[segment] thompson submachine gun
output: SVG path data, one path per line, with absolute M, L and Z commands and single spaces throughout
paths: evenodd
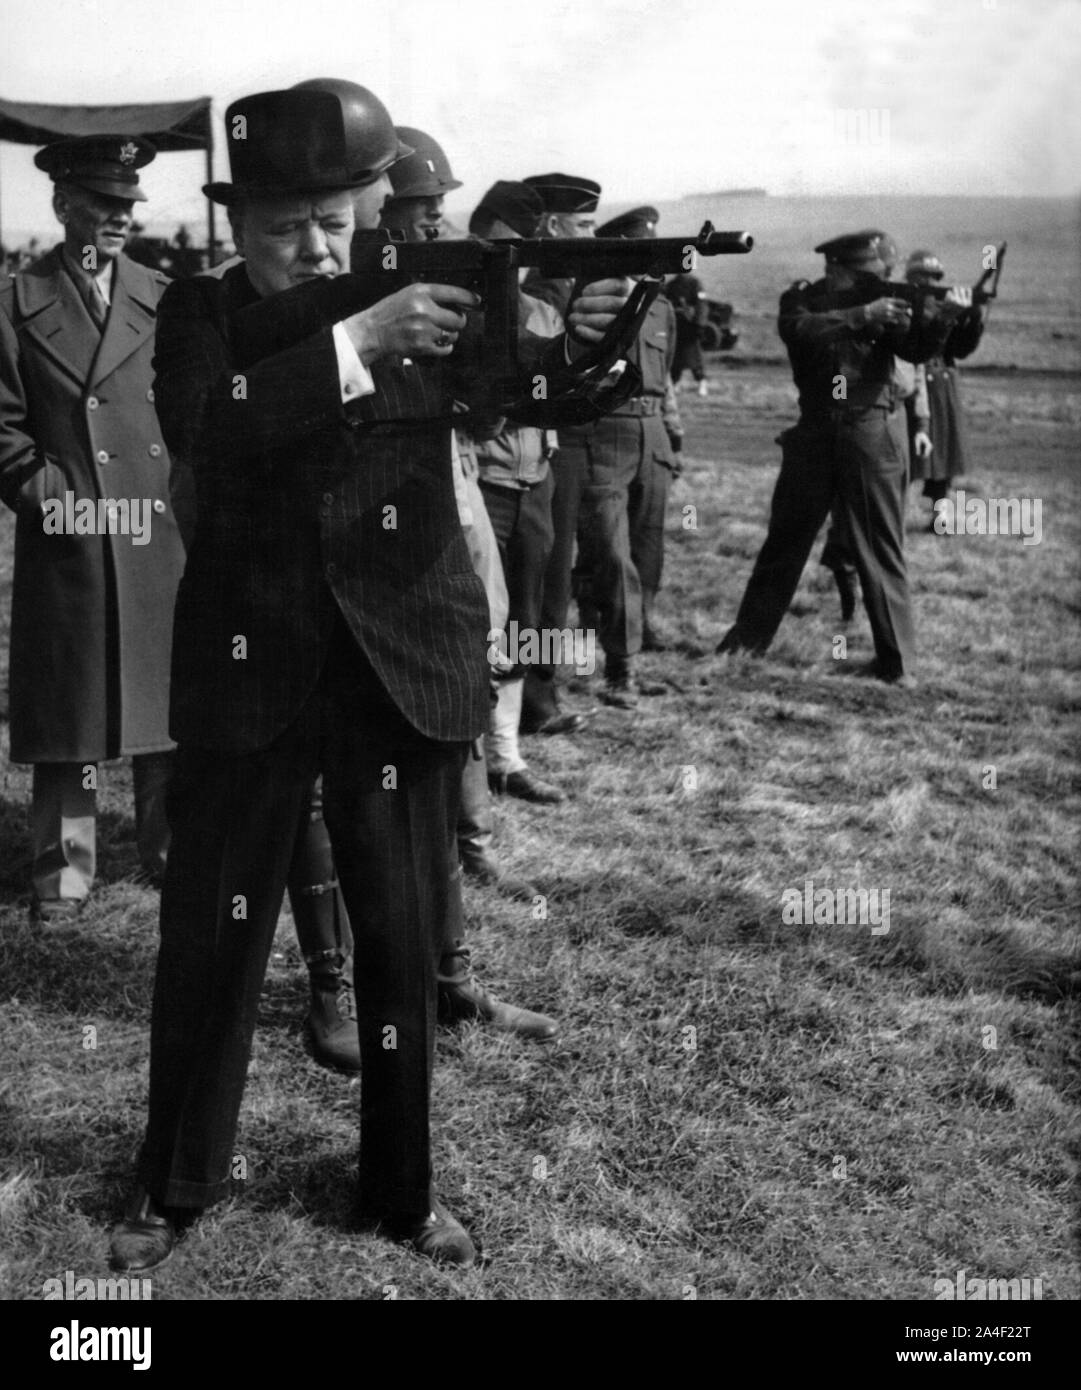
M 904 282 L 883 281 L 871 276 L 873 282 L 866 285 L 868 297 L 864 302 L 869 302 L 880 297 L 889 297 L 901 299 L 912 306 L 914 314 L 920 314 L 927 299 L 944 302 L 951 291 L 951 286 L 936 284 L 919 286 Z M 986 267 L 971 291 L 973 306 L 981 305 L 997 297 L 999 281 L 1007 247 L 1005 240 L 994 251 L 991 265 Z
M 384 230 L 358 233 L 352 244 L 352 272 L 331 278 L 309 281 L 246 307 L 235 314 L 230 328 L 240 364 L 278 352 L 412 283 L 451 284 L 478 294 L 485 321 L 479 361 L 488 404 L 495 412 L 521 392 L 517 361 L 519 321 L 519 269 L 535 267 L 544 278 L 574 280 L 573 298 L 583 285 L 607 278 L 636 278 L 631 296 L 601 343 L 590 350 L 588 367 L 592 377 L 603 376 L 634 339 L 665 275 L 693 270 L 698 255 L 747 254 L 754 242 L 746 232 L 716 231 L 708 220 L 696 236 L 649 238 L 434 239 L 409 243 Z

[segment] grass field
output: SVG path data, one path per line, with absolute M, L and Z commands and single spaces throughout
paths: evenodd
M 838 607 L 829 577 L 812 564 L 767 661 L 708 656 L 732 616 L 760 540 L 778 457 L 773 436 L 793 418 L 791 384 L 782 368 L 714 369 L 715 394 L 687 402 L 687 473 L 672 491 L 662 625 L 680 650 L 645 662 L 671 689 L 630 716 L 605 709 L 580 738 L 530 741 L 534 765 L 574 793 L 563 809 L 500 806 L 500 853 L 548 894 L 548 918 L 479 890 L 467 894 L 472 935 L 483 976 L 507 997 L 556 1012 L 566 1025 L 562 1045 L 544 1051 L 471 1026 L 439 1033 L 434 1105 L 440 1192 L 483 1241 L 485 1266 L 456 1276 L 349 1228 L 359 1086 L 315 1067 L 301 1046 L 307 986 L 288 917 L 282 917 L 237 1145 L 247 1176 L 152 1280 L 155 1299 L 384 1298 L 567 1299 L 931 1299 L 936 1277 L 1042 1278 L 1045 1299 L 1081 1293 L 1071 1248 L 1078 1086 L 1077 714 L 1081 705 L 1077 388 L 1062 380 L 974 374 L 967 382 L 981 490 L 1043 498 L 1044 541 L 1036 547 L 1008 537 L 936 538 L 912 498 L 909 552 L 918 621 L 920 689 L 908 693 L 845 676 L 872 648 L 862 610 L 849 630 L 849 661 L 832 659 Z M 3 1093 L 0 1099 L 0 1297 L 39 1298 L 46 1278 L 104 1274 L 105 1232 L 126 1190 L 143 1119 L 157 896 L 136 884 L 128 769 L 112 769 L 103 798 L 101 887 L 78 926 L 42 936 L 25 921 L 29 776 L 4 762 L 0 822 Z M 782 893 L 816 886 L 890 889 L 890 929 L 784 923 Z M 6 614 L 12 527 L 0 522 Z M 698 507 L 697 530 L 679 524 L 686 503 Z

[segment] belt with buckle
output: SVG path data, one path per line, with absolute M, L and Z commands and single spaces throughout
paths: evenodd
M 629 398 L 611 413 L 615 415 L 623 415 L 641 417 L 653 416 L 660 413 L 662 406 L 662 398 L 657 396 L 638 396 Z

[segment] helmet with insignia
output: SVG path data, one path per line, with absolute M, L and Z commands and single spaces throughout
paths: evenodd
M 146 166 L 156 157 L 157 151 L 151 143 L 137 135 L 94 135 L 55 142 L 41 149 L 35 156 L 35 165 L 50 175 L 54 183 L 70 183 L 107 196 L 132 201 L 147 201 L 147 196 L 139 185 L 138 170 Z
M 931 251 L 923 249 L 913 251 L 908 258 L 905 269 L 906 279 L 911 280 L 917 276 L 940 281 L 944 276 L 944 268 L 939 258 Z
M 526 177 L 523 182 L 534 189 L 541 198 L 545 213 L 568 214 L 595 212 L 601 193 L 601 186 L 594 181 L 583 177 L 554 172 L 547 174 Z
M 385 105 L 368 89 L 343 79 L 321 78 L 303 82 L 290 89 L 259 93 L 237 100 L 226 109 L 225 123 L 232 183 L 218 182 L 205 185 L 202 192 L 215 201 L 229 204 L 244 196 L 273 196 L 360 188 L 376 182 L 396 161 L 413 151 L 399 141 Z
M 821 243 L 813 249 L 816 253 L 825 255 L 827 264 L 841 265 L 856 270 L 865 269 L 877 262 L 891 265 L 897 254 L 896 247 L 889 235 L 878 229 L 865 229 L 858 232 L 843 235 Z
M 400 126 L 395 129 L 400 141 L 412 147 L 412 153 L 394 164 L 389 171 L 392 188 L 391 198 L 437 197 L 463 185 L 454 177 L 448 158 L 440 145 L 428 134 L 416 128 Z
M 655 207 L 643 206 L 631 210 L 611 219 L 596 230 L 596 237 L 615 237 L 635 239 L 655 237 L 659 213 Z

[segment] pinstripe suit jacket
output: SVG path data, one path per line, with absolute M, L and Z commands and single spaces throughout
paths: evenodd
M 179 744 L 239 753 L 264 748 L 294 719 L 318 682 L 339 610 L 396 705 L 415 728 L 432 739 L 466 742 L 482 733 L 488 718 L 487 605 L 462 535 L 453 491 L 449 432 L 453 398 L 463 389 L 446 361 L 376 363 L 375 394 L 343 407 L 332 333 L 327 329 L 241 368 L 230 343 L 229 316 L 256 298 L 241 264 L 219 278 L 201 277 L 172 284 L 160 304 L 155 365 L 155 401 L 166 441 L 194 470 L 198 520 L 176 604 L 169 728 Z

